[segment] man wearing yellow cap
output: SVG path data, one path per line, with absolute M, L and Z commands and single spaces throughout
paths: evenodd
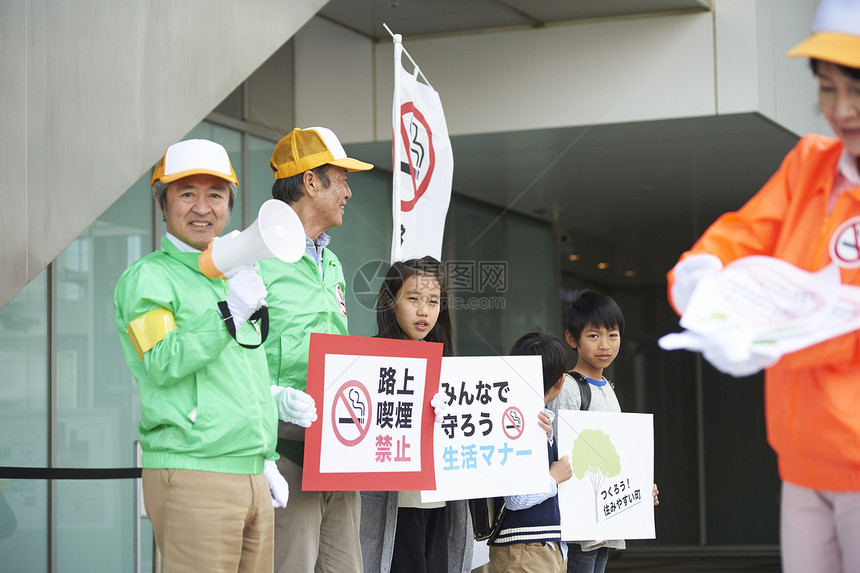
M 287 485 L 274 466 L 278 410 L 271 393 L 264 349 L 253 323 L 267 292 L 253 268 L 243 268 L 229 280 L 206 278 L 197 266 L 201 250 L 221 234 L 229 218 L 238 183 L 225 148 L 209 140 L 189 140 L 170 145 L 151 178 L 153 194 L 165 221 L 167 233 L 160 249 L 133 263 L 119 279 L 114 296 L 115 318 L 125 359 L 140 389 L 141 417 L 139 432 L 142 451 L 144 501 L 167 572 L 272 573 L 274 522 L 273 505 L 286 503 Z M 227 329 L 226 320 L 235 325 L 235 339 Z
M 669 274 L 670 302 L 682 314 L 701 278 L 742 257 L 759 254 L 779 258 L 807 271 L 817 271 L 834 262 L 840 269 L 842 284 L 860 287 L 860 0 L 821 0 L 810 37 L 789 51 L 788 57 L 808 57 L 819 86 L 819 104 L 836 137 L 805 135 L 785 158 L 780 168 L 758 193 L 737 212 L 724 214 L 712 225 Z M 747 363 L 734 375 L 751 374 L 765 368 L 766 416 L 769 442 L 777 454 L 782 487 L 781 512 L 781 547 L 784 573 L 812 572 L 860 572 L 860 358 L 860 331 L 854 331 L 774 360 L 768 357 L 759 364 Z M 705 356 L 713 364 L 736 368 L 718 353 L 709 357 L 706 348 Z
M 348 334 L 343 270 L 338 259 L 328 247 L 329 239 L 326 230 L 342 224 L 346 204 L 351 195 L 347 179 L 347 172 L 370 170 L 372 165 L 348 157 L 334 133 L 326 127 L 293 130 L 277 144 L 270 163 L 274 174 L 273 197 L 290 205 L 298 215 L 306 233 L 306 253 L 297 263 L 289 264 L 273 259 L 263 260 L 259 266 L 269 294 L 268 301 L 272 309 L 271 335 L 265 344 L 271 377 L 281 385 L 302 391 L 306 390 L 309 338 L 311 333 Z M 286 509 L 276 511 L 275 571 L 279 573 L 350 573 L 363 571 L 359 539 L 360 497 L 358 492 L 323 492 L 301 491 L 304 442 L 304 428 L 284 422 L 279 427 L 278 451 L 281 455 L 277 466 L 290 484 L 291 495 Z

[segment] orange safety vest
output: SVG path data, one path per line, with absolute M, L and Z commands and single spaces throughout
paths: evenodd
M 860 187 L 842 193 L 830 215 L 827 207 L 839 158 L 843 148 L 839 139 L 807 134 L 787 156 L 779 169 L 756 195 L 739 210 L 721 215 L 682 258 L 691 254 L 712 253 L 726 264 L 745 255 L 765 255 L 779 258 L 808 271 L 820 270 L 835 259 L 840 266 L 842 283 L 860 286 Z M 765 373 L 765 398 L 768 441 L 777 454 L 781 480 L 807 488 L 828 491 L 860 491 L 860 331 L 856 331 L 786 355 Z M 670 293 L 673 277 L 671 270 L 668 278 Z M 839 251 L 830 251 L 836 243 L 840 245 Z

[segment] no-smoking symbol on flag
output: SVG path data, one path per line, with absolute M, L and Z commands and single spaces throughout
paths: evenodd
M 331 420 L 334 433 L 339 442 L 347 446 L 354 446 L 363 440 L 370 428 L 372 411 L 370 396 L 366 388 L 359 381 L 351 380 L 342 385 L 340 389 L 335 393 L 334 402 L 331 412 Z
M 414 102 L 407 102 L 401 105 L 401 140 L 405 150 L 406 161 L 401 161 L 400 170 L 410 177 L 414 194 L 410 200 L 401 200 L 401 211 L 406 212 L 411 211 L 417 202 L 426 191 L 430 183 L 435 166 L 436 156 L 433 141 L 433 135 L 429 125 L 423 114 L 415 107 Z

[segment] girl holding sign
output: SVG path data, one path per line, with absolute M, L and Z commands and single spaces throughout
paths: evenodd
M 390 492 L 361 492 L 361 546 L 365 572 L 372 573 L 405 572 L 412 573 L 466 573 L 471 570 L 472 552 L 472 525 L 466 501 L 422 503 L 418 491 Z M 377 301 L 377 337 L 443 343 L 443 356 L 451 356 L 451 323 L 449 315 L 445 272 L 442 264 L 431 256 L 393 263 L 381 285 Z M 446 400 L 437 394 L 431 401 L 439 423 Z

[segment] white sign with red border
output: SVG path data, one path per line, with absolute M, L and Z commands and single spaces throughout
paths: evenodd
M 320 418 L 306 430 L 302 489 L 314 491 L 396 490 L 434 488 L 433 453 L 433 431 L 434 413 L 429 401 L 438 386 L 442 344 L 433 343 L 312 333 L 310 340 L 307 392 L 315 399 Z

